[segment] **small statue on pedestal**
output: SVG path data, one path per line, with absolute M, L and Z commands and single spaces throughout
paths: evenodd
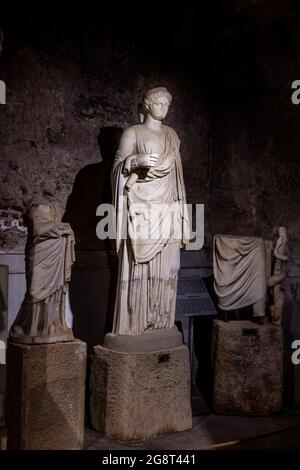
M 71 268 L 75 259 L 74 250 L 74 235 L 69 223 L 62 223 L 58 207 L 53 202 L 34 206 L 25 214 L 24 221 L 28 228 L 28 237 L 25 252 L 26 278 L 27 290 L 19 312 L 10 330 L 9 336 L 11 341 L 22 343 L 51 343 L 61 341 L 69 341 L 74 339 L 72 331 L 66 324 L 65 315 L 68 286 L 71 276 Z

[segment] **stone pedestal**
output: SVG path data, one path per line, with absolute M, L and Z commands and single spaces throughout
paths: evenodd
M 192 426 L 190 395 L 190 374 L 188 349 L 182 342 L 181 334 L 175 328 L 167 330 L 157 330 L 136 336 L 118 335 L 106 335 L 104 347 L 98 346 L 94 347 L 95 354 L 92 359 L 91 378 L 90 382 L 91 390 L 91 415 L 93 427 L 107 436 L 125 441 L 141 440 L 164 433 L 187 430 Z
M 86 344 L 78 340 L 68 342 L 34 345 L 15 344 L 8 341 L 7 362 L 7 405 L 6 414 L 8 441 L 7 443 L 8 449 L 53 450 L 82 449 L 84 437 L 84 407 L 85 385 L 86 351 Z
M 259 325 L 249 321 L 234 321 L 226 322 L 215 319 L 213 333 L 213 367 L 214 375 L 213 398 L 213 406 L 216 413 L 266 416 L 280 411 L 282 404 L 283 382 L 283 341 L 282 328 L 271 324 Z
M 4 426 L 5 418 L 5 409 L 4 405 L 5 401 L 6 377 L 6 343 L 7 339 L 8 309 L 8 266 L 0 265 L 0 427 Z
M 0 451 L 2 450 L 6 450 L 7 448 L 7 437 L 6 428 L 3 426 L 4 427 L 0 427 Z

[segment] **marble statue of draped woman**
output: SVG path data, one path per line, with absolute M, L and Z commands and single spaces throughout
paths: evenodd
M 117 247 L 119 258 L 119 273 L 113 325 L 113 333 L 137 335 L 150 329 L 173 328 L 175 319 L 176 298 L 178 273 L 180 266 L 180 250 L 189 240 L 189 225 L 181 160 L 179 150 L 180 142 L 176 133 L 172 128 L 161 124 L 163 112 L 159 115 L 160 119 L 156 119 L 158 114 L 151 108 L 151 104 L 157 102 L 168 93 L 163 87 L 148 91 L 149 110 L 151 121 L 159 121 L 160 125 L 147 125 L 147 118 L 145 123 L 131 127 L 124 131 L 114 163 L 112 173 L 112 183 L 116 213 Z M 128 189 L 128 181 L 134 171 L 136 175 L 134 184 Z M 144 162 L 144 166 L 139 166 L 139 161 Z M 151 156 L 155 156 L 150 167 Z M 135 237 L 138 230 L 141 237 Z

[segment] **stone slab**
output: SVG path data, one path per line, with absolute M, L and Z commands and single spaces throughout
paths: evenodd
M 3 425 L 3 427 L 0 426 L 0 451 L 3 450 L 7 450 L 7 440 L 6 429 Z
M 8 332 L 16 317 L 25 294 L 26 290 L 25 267 L 25 256 L 24 252 L 0 252 L 0 264 L 7 265 L 8 269 L 8 309 L 7 330 Z
M 8 441 L 7 445 L 9 450 L 60 450 L 79 449 L 83 448 L 84 432 L 84 409 L 86 358 L 86 344 L 78 340 L 74 341 L 39 345 L 25 345 L 8 342 L 7 361 L 7 403 L 6 414 Z
M 4 265 L 0 265 L 0 426 L 4 425 L 5 410 L 4 409 L 5 394 L 6 384 L 6 345 L 8 332 L 7 328 L 8 320 L 8 266 Z
M 300 260 L 295 260 L 297 261 L 292 261 L 287 263 L 287 264 L 286 270 L 288 277 L 300 279 Z
M 95 346 L 91 366 L 91 376 L 90 380 L 91 398 L 90 402 L 91 410 L 91 420 L 94 428 L 109 437 L 125 441 L 143 440 L 160 434 L 185 430 L 191 428 L 192 422 L 190 396 L 190 373 L 188 348 L 184 345 L 173 348 L 142 352 L 123 352 L 111 350 L 100 346 Z
M 289 254 L 290 258 L 295 260 L 296 259 L 300 260 L 300 243 L 296 241 L 289 241 L 288 244 L 289 250 Z
M 259 325 L 249 321 L 234 321 L 226 322 L 215 319 L 213 330 L 213 369 L 214 373 L 213 396 L 213 408 L 216 413 L 266 416 L 280 411 L 282 406 L 283 384 L 283 339 L 282 328 L 271 324 Z

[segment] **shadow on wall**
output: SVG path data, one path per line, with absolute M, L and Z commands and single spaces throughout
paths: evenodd
M 73 315 L 73 330 L 76 337 L 87 343 L 91 353 L 91 346 L 102 343 L 106 332 L 110 331 L 113 313 L 115 294 L 115 287 L 117 276 L 117 259 L 112 242 L 108 239 L 104 240 L 99 240 L 96 235 L 96 225 L 99 220 L 96 216 L 96 209 L 101 203 L 112 203 L 111 183 L 110 174 L 114 158 L 122 132 L 122 128 L 114 127 L 103 127 L 100 132 L 98 139 L 101 154 L 103 161 L 83 167 L 76 176 L 72 192 L 69 197 L 63 221 L 70 223 L 75 234 L 76 246 L 76 261 L 73 267 L 70 288 L 70 304 Z
M 112 198 L 110 174 L 114 158 L 123 129 L 116 127 L 103 127 L 98 137 L 98 142 L 103 161 L 101 162 L 88 165 L 80 170 L 75 179 L 72 191 L 68 199 L 65 213 L 63 218 L 63 222 L 69 222 L 75 234 L 76 244 L 76 250 L 107 250 L 111 249 L 109 240 L 99 240 L 96 235 L 96 226 L 99 219 L 96 216 L 96 210 L 99 205 L 103 203 L 112 203 Z

